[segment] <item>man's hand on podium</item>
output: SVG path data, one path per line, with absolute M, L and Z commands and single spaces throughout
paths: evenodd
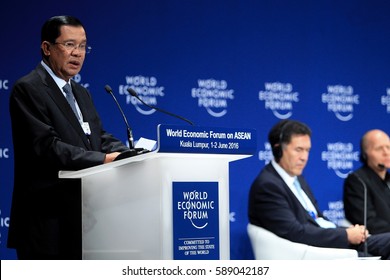
M 142 148 L 134 148 L 136 149 L 131 149 L 127 151 L 121 153 L 113 160 L 115 161 L 131 157 L 142 154 L 149 152 L 150 152 L 149 150 Z
M 109 163 L 115 160 L 121 153 L 117 152 L 113 152 L 113 153 L 106 154 L 104 161 L 104 164 Z

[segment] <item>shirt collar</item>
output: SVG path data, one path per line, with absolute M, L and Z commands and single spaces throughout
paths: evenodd
M 271 163 L 272 165 L 283 180 L 290 188 L 292 187 L 294 182 L 297 178 L 297 176 L 291 176 L 274 160 L 272 160 Z
M 59 88 L 62 90 L 63 87 L 67 82 L 64 80 L 55 75 L 55 74 L 51 68 L 50 68 L 42 59 L 41 64 L 53 79 Z M 69 83 L 70 85 L 70 80 Z

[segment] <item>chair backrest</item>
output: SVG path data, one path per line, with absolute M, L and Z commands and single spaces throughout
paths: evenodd
M 303 260 L 307 259 L 318 260 L 343 259 L 353 259 L 358 257 L 358 254 L 356 250 L 348 249 L 328 248 L 316 247 L 305 244 L 293 242 L 280 237 L 273 233 L 261 227 L 248 223 L 247 230 L 251 243 L 255 259 L 268 260 Z

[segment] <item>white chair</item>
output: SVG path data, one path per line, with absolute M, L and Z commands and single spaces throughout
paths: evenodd
M 251 243 L 255 259 L 260 260 L 321 260 L 344 259 L 358 259 L 358 251 L 351 249 L 325 248 L 312 246 L 300 243 L 293 242 L 280 237 L 273 233 L 261 227 L 248 223 L 247 230 Z

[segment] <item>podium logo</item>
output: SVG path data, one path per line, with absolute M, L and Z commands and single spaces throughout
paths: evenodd
M 293 91 L 293 87 L 291 83 L 269 82 L 265 82 L 264 90 L 259 91 L 259 100 L 264 102 L 264 106 L 266 110 L 270 110 L 273 112 L 274 116 L 280 119 L 286 119 L 292 116 L 293 104 L 299 102 L 299 93 Z
M 213 211 L 215 208 L 215 204 L 214 200 L 208 200 L 208 193 L 205 191 L 200 192 L 195 190 L 190 192 L 182 192 L 182 200 L 177 202 L 177 210 L 181 212 L 183 216 L 183 220 L 187 220 L 191 222 L 192 226 L 197 229 L 201 229 L 205 228 L 208 224 L 209 215 L 209 211 Z
M 353 117 L 354 105 L 359 104 L 359 95 L 353 94 L 354 90 L 352 86 L 334 85 L 328 85 L 327 89 L 327 93 L 322 93 L 322 103 L 327 104 L 327 110 L 334 113 L 337 118 L 342 121 L 350 121 Z
M 138 95 L 142 101 L 149 105 L 153 107 L 157 107 L 158 99 L 165 96 L 164 91 L 164 87 L 158 85 L 157 78 L 152 76 L 125 76 L 126 81 L 126 85 L 119 85 L 119 95 L 126 95 L 126 104 L 130 104 L 134 106 L 139 113 L 145 115 L 149 115 L 153 114 L 156 110 L 148 107 L 143 104 L 137 98 L 130 95 L 127 90 L 128 88 L 132 88 Z
M 204 107 L 209 114 L 214 117 L 222 117 L 227 114 L 228 101 L 234 99 L 234 89 L 228 89 L 228 85 L 225 80 L 205 79 L 198 79 L 198 87 L 191 89 L 191 97 L 198 100 L 198 107 Z
M 352 143 L 346 143 L 338 142 L 334 143 L 327 143 L 327 150 L 321 153 L 321 160 L 327 162 L 327 168 L 334 170 L 334 171 L 338 177 L 345 179 L 348 175 L 353 169 L 354 165 L 354 161 L 359 161 L 359 152 L 354 150 Z

